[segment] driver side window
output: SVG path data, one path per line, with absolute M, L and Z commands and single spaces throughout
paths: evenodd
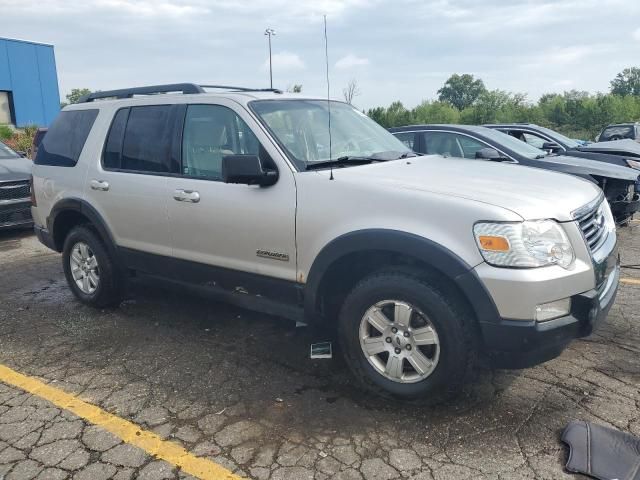
M 438 154 L 453 157 L 474 159 L 477 151 L 487 147 L 488 146 L 468 136 L 449 132 L 443 132 L 432 131 L 424 133 L 425 146 L 428 154 Z
M 183 133 L 182 150 L 182 173 L 187 176 L 204 178 L 218 181 L 222 179 L 222 158 L 227 155 L 260 155 L 260 143 L 248 126 L 237 114 L 227 107 L 216 105 L 189 105 L 186 114 Z

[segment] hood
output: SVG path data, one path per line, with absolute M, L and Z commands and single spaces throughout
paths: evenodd
M 551 155 L 540 159 L 535 159 L 536 165 L 540 164 L 540 168 L 548 167 L 553 170 L 580 176 L 594 176 L 625 180 L 632 182 L 638 181 L 638 172 L 628 167 L 616 165 L 602 161 L 587 159 L 579 157 L 574 157 L 562 155 Z
M 428 155 L 402 160 L 385 162 L 334 170 L 335 180 L 346 180 L 374 185 L 382 187 L 422 191 L 450 196 L 454 196 L 497 206 L 511 211 L 528 220 L 550 218 L 560 221 L 572 221 L 571 212 L 587 204 L 597 198 L 601 193 L 600 189 L 591 182 L 567 175 L 535 168 L 526 167 L 519 165 L 449 158 L 433 155 Z
M 605 153 L 634 156 L 635 157 L 640 157 L 640 143 L 630 139 L 621 139 L 623 140 L 610 141 L 593 143 L 578 147 L 580 151 Z
M 15 159 L 0 159 L 0 181 L 13 181 L 29 179 L 32 169 L 32 163 L 30 160 L 23 158 L 17 158 Z

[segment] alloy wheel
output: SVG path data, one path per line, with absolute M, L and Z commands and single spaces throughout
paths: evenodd
M 440 353 L 440 340 L 433 324 L 426 315 L 413 305 L 406 302 L 394 300 L 383 300 L 370 307 L 361 319 L 359 333 L 361 349 L 368 361 L 378 373 L 390 380 L 400 383 L 413 383 L 421 381 L 430 376 L 438 365 Z

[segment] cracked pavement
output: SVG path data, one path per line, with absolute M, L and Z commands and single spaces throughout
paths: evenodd
M 589 420 L 640 435 L 640 285 L 622 284 L 608 320 L 593 336 L 574 342 L 559 358 L 535 368 L 518 371 L 494 370 L 484 365 L 463 396 L 447 405 L 423 407 L 371 398 L 355 388 L 339 354 L 330 360 L 309 360 L 309 343 L 327 338 L 325 333 L 294 327 L 291 322 L 212 301 L 159 281 L 135 278 L 126 301 L 116 310 L 94 310 L 76 302 L 65 283 L 59 255 L 43 248 L 29 232 L 0 232 L 0 364 L 44 381 L 185 447 L 194 455 L 206 457 L 241 476 L 262 480 L 318 480 L 571 479 L 586 478 L 563 472 L 568 451 L 559 439 L 561 430 L 573 419 Z M 168 464 L 36 396 L 0 383 L 0 479 L 158 479 L 191 478 Z M 622 264 L 640 264 L 640 223 L 620 232 Z M 640 278 L 640 270 L 625 269 L 622 276 Z

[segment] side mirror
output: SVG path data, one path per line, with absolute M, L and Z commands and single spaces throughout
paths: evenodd
M 541 149 L 546 150 L 555 153 L 561 150 L 561 146 L 558 143 L 554 142 L 544 142 Z
M 278 172 L 275 170 L 263 170 L 260 159 L 257 155 L 228 155 L 223 157 L 222 162 L 222 178 L 225 183 L 243 184 L 250 185 L 257 185 L 265 187 L 275 184 L 278 178 Z
M 478 159 L 497 161 L 502 161 L 507 159 L 496 150 L 492 148 L 487 148 L 479 149 L 475 154 L 475 158 Z

